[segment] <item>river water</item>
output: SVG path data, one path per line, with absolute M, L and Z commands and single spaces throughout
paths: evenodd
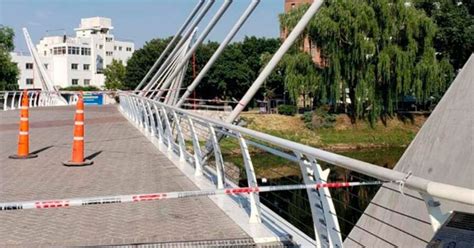
M 312 221 L 306 190 L 297 190 L 295 191 L 285 191 L 262 193 L 260 194 L 261 202 L 272 209 L 301 230 L 312 237 L 314 236 Z M 336 210 L 341 230 L 342 237 L 345 238 L 353 227 L 379 188 L 378 186 L 366 186 L 341 189 L 331 189 L 331 194 Z M 302 183 L 299 167 L 296 163 L 291 163 L 286 160 L 267 153 L 260 153 L 257 155 L 252 155 L 252 159 L 258 179 L 260 185 L 274 185 L 297 184 Z M 379 148 L 377 149 L 354 150 L 336 153 L 370 163 L 392 169 L 404 152 L 405 148 Z M 328 181 L 370 181 L 375 179 L 326 164 L 321 163 L 323 168 L 331 168 L 331 172 Z M 241 156 L 237 154 L 229 156 L 225 156 L 224 160 L 240 166 L 241 162 Z M 246 178 L 240 178 L 239 184 L 242 186 L 246 185 Z M 262 178 L 266 178 L 266 182 L 262 182 Z

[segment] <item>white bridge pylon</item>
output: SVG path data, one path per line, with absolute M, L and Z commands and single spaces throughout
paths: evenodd
M 35 67 L 39 69 L 38 70 L 43 91 L 49 92 L 51 94 L 40 94 L 40 102 L 49 102 L 53 105 L 58 106 L 65 105 L 69 105 L 65 98 L 61 96 L 61 95 L 54 86 L 36 50 L 34 46 L 30 36 L 26 28 L 22 28 L 23 32 L 30 54 L 32 55 Z

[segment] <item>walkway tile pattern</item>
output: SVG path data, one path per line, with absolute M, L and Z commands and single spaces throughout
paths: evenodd
M 18 111 L 0 112 L 0 202 L 36 200 L 159 192 L 193 190 L 198 189 L 184 175 L 117 111 L 116 106 L 106 106 L 100 107 L 86 106 L 86 156 L 95 155 L 93 166 L 74 168 L 62 166 L 61 162 L 70 159 L 72 139 L 74 107 L 62 107 L 30 109 L 30 151 L 41 150 L 38 158 L 30 160 L 9 160 L 7 156 L 16 153 L 17 136 Z M 108 205 L 102 205 L 57 209 L 9 211 L 0 212 L 0 247 L 23 246 L 65 246 L 108 245 L 234 239 L 249 239 L 247 235 L 213 203 L 207 198 L 188 198 L 161 201 Z

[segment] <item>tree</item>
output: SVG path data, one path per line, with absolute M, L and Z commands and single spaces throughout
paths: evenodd
M 433 95 L 438 95 L 445 91 L 452 78 L 452 71 L 447 61 L 440 61 L 436 58 L 433 40 L 436 33 L 436 25 L 421 11 L 402 0 L 369 0 L 340 1 L 334 0 L 326 3 L 311 21 L 306 31 L 309 36 L 321 49 L 326 65 L 323 69 L 322 80 L 327 84 L 323 87 L 332 103 L 338 104 L 346 102 L 346 88 L 350 99 L 349 109 L 354 121 L 358 118 L 368 117 L 372 123 L 380 116 L 392 115 L 400 98 L 406 95 L 414 95 L 420 104 L 429 101 Z M 300 16 L 303 11 L 299 10 L 281 16 L 281 24 L 290 29 L 293 28 Z
M 307 100 L 310 100 L 310 96 L 316 94 L 321 87 L 320 83 L 320 79 L 318 74 L 316 70 L 316 66 L 313 61 L 310 55 L 302 52 L 300 52 L 293 54 L 288 54 L 285 58 L 283 62 L 285 69 L 285 78 L 284 76 L 285 88 L 287 89 L 292 100 L 297 103 L 300 97 L 302 97 L 303 103 L 303 107 L 306 107 L 308 105 Z
M 171 41 L 172 37 L 165 39 L 153 39 L 150 41 L 146 42 L 143 48 L 139 49 L 134 52 L 132 56 L 127 62 L 126 73 L 124 83 L 124 88 L 129 90 L 133 90 L 138 85 L 155 62 L 159 57 L 164 50 L 168 43 Z
M 238 98 L 242 97 L 252 82 L 254 73 L 247 63 L 247 59 L 240 49 L 240 44 L 236 43 L 232 43 L 226 48 L 220 58 L 219 58 L 198 87 L 197 90 L 197 94 L 202 98 L 212 98 L 217 97 L 225 99 Z
M 105 83 L 105 88 L 110 90 L 123 89 L 124 87 L 124 81 L 126 77 L 126 69 L 125 67 L 120 60 L 117 60 L 113 59 L 111 63 L 105 68 L 104 72 L 105 78 L 106 76 Z
M 474 5 L 474 1 L 446 0 L 441 0 L 434 2 L 431 0 L 419 0 L 414 3 L 416 7 L 425 11 L 428 16 L 430 16 L 438 27 L 438 31 L 436 34 L 434 41 L 434 47 L 438 53 L 438 57 L 442 59 L 444 58 L 448 59 L 455 69 L 460 69 L 468 59 L 470 55 L 474 52 L 474 17 L 472 10 Z
M 18 68 L 16 64 L 12 62 L 11 57 L 9 53 L 14 50 L 14 42 L 13 44 L 14 33 L 12 29 L 8 27 L 4 26 L 0 26 L 0 86 L 0 90 L 18 90 L 18 83 L 17 83 L 19 72 Z

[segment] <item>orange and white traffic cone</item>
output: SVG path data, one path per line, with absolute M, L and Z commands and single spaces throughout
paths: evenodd
M 79 97 L 76 106 L 75 118 L 74 131 L 73 145 L 72 154 L 72 160 L 63 162 L 64 166 L 84 166 L 93 164 L 93 161 L 87 160 L 84 159 L 84 104 L 82 94 L 79 94 Z
M 35 158 L 39 155 L 29 153 L 29 112 L 28 108 L 29 104 L 28 95 L 28 91 L 24 90 L 22 95 L 20 111 L 20 121 L 19 132 L 18 151 L 16 155 L 9 156 L 9 158 L 14 159 L 24 159 Z

